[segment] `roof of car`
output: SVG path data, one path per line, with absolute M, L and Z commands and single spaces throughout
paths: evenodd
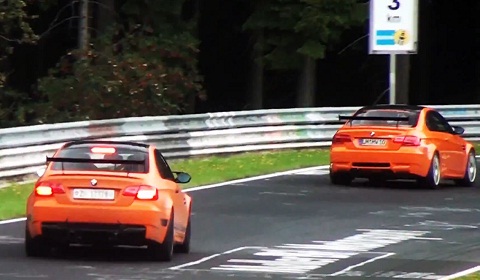
M 365 106 L 360 109 L 363 110 L 372 110 L 377 109 L 396 110 L 401 110 L 416 111 L 420 111 L 426 108 L 427 107 L 417 105 L 397 104 L 377 104 L 379 105 L 375 105 Z

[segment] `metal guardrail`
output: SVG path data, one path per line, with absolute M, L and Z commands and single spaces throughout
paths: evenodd
M 85 139 L 98 139 L 131 140 L 155 144 L 161 149 L 167 158 L 178 158 L 201 155 L 240 152 L 273 149 L 329 146 L 332 137 L 340 125 L 338 114 L 350 115 L 361 107 L 338 107 L 336 108 L 306 108 L 270 110 L 263 110 L 171 116 L 125 118 L 119 119 L 40 125 L 0 129 L 0 179 L 4 179 L 31 174 L 44 165 L 46 156 L 50 155 L 67 141 Z M 480 105 L 447 105 L 445 106 L 431 106 L 450 119 L 452 124 L 464 126 L 465 130 L 464 137 L 475 140 L 480 134 L 480 109 Z

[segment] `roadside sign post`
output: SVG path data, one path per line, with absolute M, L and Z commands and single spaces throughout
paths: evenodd
M 390 64 L 389 77 L 389 104 L 396 104 L 396 82 L 397 78 L 396 71 L 396 54 L 416 54 L 418 46 L 418 12 L 419 0 L 370 0 L 370 19 L 369 54 L 382 55 L 386 54 L 389 55 Z

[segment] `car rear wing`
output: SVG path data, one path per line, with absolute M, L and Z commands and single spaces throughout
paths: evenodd
M 73 163 L 100 163 L 109 164 L 107 163 L 114 164 L 133 164 L 146 165 L 146 158 L 144 159 L 138 160 L 134 160 L 112 159 L 101 159 L 81 158 L 77 158 L 55 157 L 48 157 L 47 155 L 46 160 L 47 163 L 52 162 Z
M 398 126 L 401 121 L 406 121 L 408 122 L 412 119 L 409 117 L 398 117 L 390 116 L 392 117 L 384 116 L 345 116 L 339 115 L 338 117 L 340 121 L 345 120 L 349 121 L 350 125 L 351 126 L 352 126 L 352 122 L 350 121 L 357 120 L 377 120 L 392 121 L 396 121 L 396 125 L 398 128 Z

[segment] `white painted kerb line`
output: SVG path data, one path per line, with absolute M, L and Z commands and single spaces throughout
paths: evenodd
M 24 221 L 27 219 L 25 218 L 19 218 L 15 219 L 12 219 L 8 220 L 0 221 L 0 225 L 8 224 L 13 223 Z
M 469 274 L 474 273 L 480 271 L 480 266 L 476 266 L 476 267 L 471 268 L 454 274 L 446 276 L 442 278 L 437 279 L 439 280 L 448 280 L 457 278 L 468 275 Z

